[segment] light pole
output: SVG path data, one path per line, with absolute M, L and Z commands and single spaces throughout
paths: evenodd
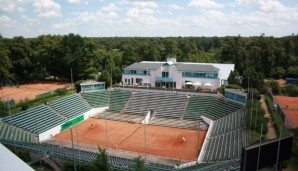
M 145 164 L 147 160 L 146 156 L 147 150 L 146 133 L 146 123 L 147 125 L 146 120 L 146 113 L 148 112 L 145 112 L 144 115 L 144 148 L 145 160 Z
M 8 98 L 8 108 L 9 112 L 8 110 L 10 118 L 11 118 L 10 103 L 10 98 Z
M 111 71 L 111 87 L 110 85 L 111 89 L 113 84 L 112 81 L 112 68 Z
M 71 69 L 71 85 L 72 83 L 71 88 L 73 88 L 73 78 L 72 67 Z
M 76 167 L 75 156 L 74 146 L 73 139 L 73 135 L 72 128 L 70 128 L 71 140 L 72 144 L 73 156 L 74 170 L 76 171 Z
M 77 123 L 76 125 L 76 130 L 77 142 L 77 146 L 79 146 L 79 136 L 77 127 Z M 79 165 L 80 163 L 80 150 L 78 148 L 79 161 Z
M 108 130 L 107 117 L 106 110 L 105 113 L 105 119 L 106 133 L 106 145 L 107 151 L 109 147 L 108 138 Z

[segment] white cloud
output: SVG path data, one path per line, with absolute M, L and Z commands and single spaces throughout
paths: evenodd
M 222 4 L 214 2 L 215 1 L 209 0 L 191 0 L 188 4 L 188 6 L 192 7 L 205 9 L 218 8 L 222 8 L 223 6 Z
M 79 0 L 68 0 L 69 3 L 78 4 L 82 2 Z
M 27 10 L 22 7 L 17 7 L 17 11 L 21 13 L 26 11 Z
M 89 4 L 88 0 L 67 0 L 69 3 L 74 4 L 81 4 L 82 3 Z
M 54 2 L 55 1 L 49 0 L 38 0 L 34 2 L 33 5 L 36 9 L 35 11 L 38 13 L 38 16 L 43 17 L 56 17 L 61 16 L 60 10 L 61 8 L 59 4 Z
M 185 8 L 175 4 L 170 4 L 169 7 L 170 8 L 176 10 L 181 10 Z
M 17 22 L 13 20 L 9 17 L 5 15 L 1 16 L 0 17 L 0 25 L 7 28 L 13 27 L 16 23 Z M 0 30 L 1 32 L 1 27 Z
M 156 2 L 152 1 L 136 1 L 122 0 L 121 3 L 130 4 L 138 7 L 147 8 L 157 8 L 158 6 L 158 4 Z
M 275 0 L 235 0 L 236 4 L 240 6 L 245 6 L 253 9 L 257 9 L 266 12 L 272 12 L 281 11 L 285 9 L 285 6 L 279 2 Z
M 4 15 L 5 16 L 0 16 L 0 23 L 3 23 L 1 24 L 6 23 L 7 23 L 11 21 L 12 20 L 8 17 Z
M 20 7 L 22 4 L 31 3 L 32 0 L 1 0 L 0 11 L 7 12 L 13 12 L 17 10 L 19 12 L 24 12 L 23 10 L 19 10 L 24 8 Z
M 102 7 L 102 10 L 107 12 L 112 11 L 117 11 L 118 9 L 118 8 L 114 3 L 110 3 L 108 6 Z
M 118 16 L 117 13 L 113 12 L 104 12 L 100 10 L 99 10 L 95 12 L 87 12 L 77 13 L 77 14 L 74 18 L 70 19 L 66 19 L 61 23 L 57 23 L 52 26 L 53 28 L 57 29 L 61 29 L 74 27 L 85 24 L 94 25 L 99 24 L 114 23 Z
M 149 15 L 154 13 L 154 11 L 150 9 L 146 8 L 132 8 L 128 10 L 126 14 L 128 17 L 138 17 L 142 15 Z
M 152 1 L 134 1 L 136 2 L 132 2 L 132 4 L 139 7 L 150 8 L 157 8 L 158 6 L 158 4 L 156 2 Z

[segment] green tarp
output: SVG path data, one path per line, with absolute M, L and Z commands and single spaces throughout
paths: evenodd
M 84 115 L 80 115 L 82 116 L 79 116 L 67 122 L 62 125 L 61 126 L 61 131 L 63 131 L 76 124 L 84 120 Z

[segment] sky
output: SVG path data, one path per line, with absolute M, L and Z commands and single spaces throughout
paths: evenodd
M 298 33 L 298 0 L 158 0 L 154 1 L 146 0 L 0 0 L 0 34 L 4 37 L 11 38 L 15 36 L 34 37 L 44 34 L 58 34 L 63 35 L 71 33 L 79 34 L 85 37 L 137 37 L 200 36 L 235 36 L 239 35 L 244 36 L 257 36 L 262 35 L 280 37 Z

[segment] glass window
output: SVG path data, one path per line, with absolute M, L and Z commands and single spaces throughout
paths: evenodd
M 162 77 L 169 77 L 169 72 L 162 72 Z

